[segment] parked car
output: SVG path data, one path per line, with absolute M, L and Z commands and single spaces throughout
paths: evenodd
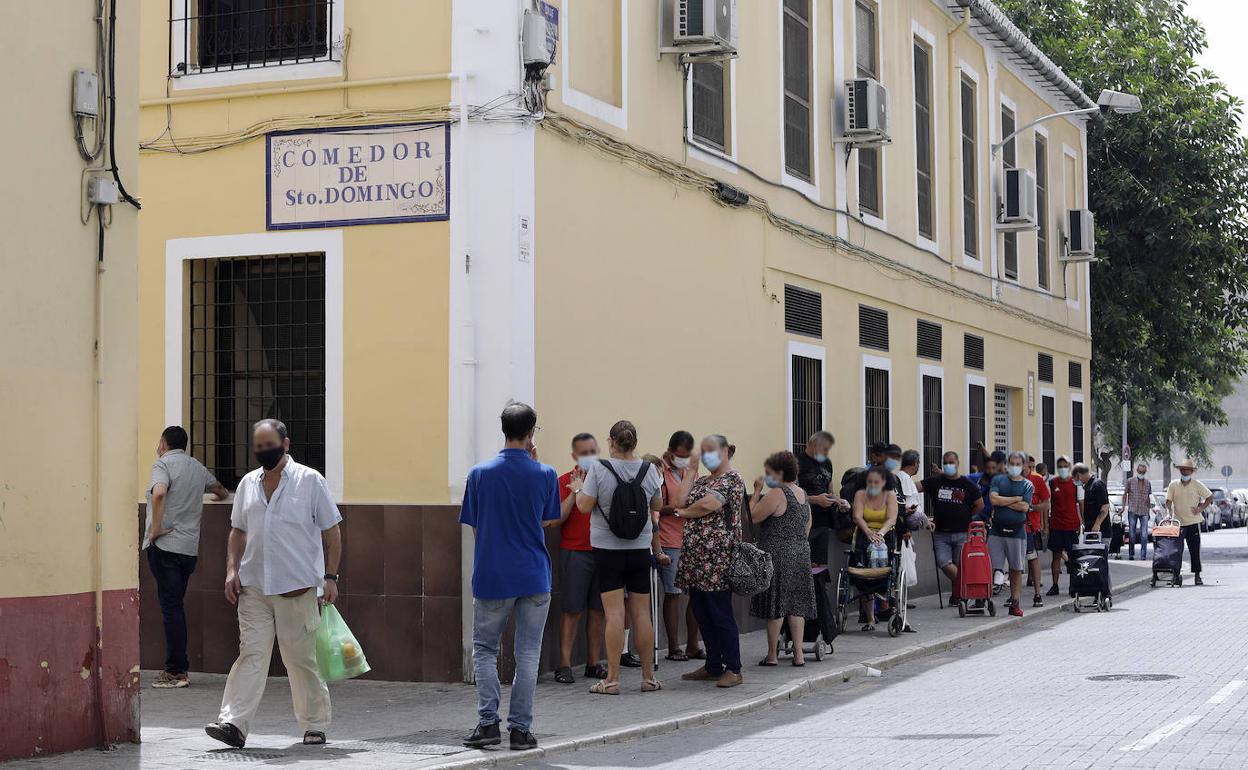
M 1237 523 L 1236 526 L 1242 526 L 1248 523 L 1248 489 L 1240 488 L 1241 489 L 1232 490 L 1231 495 Z
M 1206 529 L 1210 531 L 1233 526 L 1233 518 L 1232 501 L 1226 490 L 1220 487 L 1210 487 L 1213 499 L 1212 503 L 1206 508 Z

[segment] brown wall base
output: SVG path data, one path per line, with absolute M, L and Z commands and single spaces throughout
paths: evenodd
M 103 621 L 102 682 L 97 682 L 94 656 L 96 627 L 94 593 L 84 593 L 39 597 L 0 598 L 0 726 L 0 761 L 82 749 L 120 742 L 139 741 L 138 678 L 138 592 L 134 589 L 105 591 L 103 595 Z
M 364 678 L 399 681 L 457 682 L 462 680 L 460 573 L 460 529 L 457 506 L 341 504 L 343 544 L 340 593 L 336 606 L 360 642 L 372 669 Z M 192 671 L 227 673 L 238 653 L 237 611 L 222 596 L 231 505 L 223 503 L 204 505 L 199 561 L 186 595 L 189 658 Z M 165 654 L 162 620 L 154 582 L 144 554 L 140 554 L 141 632 L 142 667 L 163 670 Z M 270 672 L 274 676 L 286 675 L 275 646 Z M 144 505 L 139 506 L 140 530 L 145 518 Z

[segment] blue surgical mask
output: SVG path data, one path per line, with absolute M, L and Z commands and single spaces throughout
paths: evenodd
M 1007 472 L 1011 478 L 1017 478 L 1021 477 L 1023 471 L 1023 467 L 1018 465 L 1009 465 Z
M 707 469 L 713 472 L 720 466 L 721 462 L 720 453 L 716 450 L 702 453 L 702 463 Z
M 953 476 L 957 475 L 958 465 L 955 463 L 947 463 L 943 465 L 943 470 L 945 474 L 949 476 Z
M 774 477 L 770 475 L 766 475 L 763 480 L 765 485 L 770 488 L 775 488 L 780 487 L 782 482 Z
M 813 459 L 818 463 L 826 463 L 828 458 L 826 454 L 816 454 Z
M 883 487 L 867 486 L 866 489 L 867 494 L 872 497 L 876 497 L 880 495 L 882 491 Z
M 1180 477 L 1182 481 L 1186 482 L 1191 480 L 1193 476 L 1191 475 L 1193 474 L 1181 474 Z
M 899 460 L 892 458 L 887 458 L 884 463 L 884 468 L 890 472 L 896 471 L 900 466 Z
M 597 455 L 586 455 L 577 458 L 577 466 L 583 471 L 588 472 L 598 460 Z
M 1057 470 L 1058 477 L 1064 480 L 1069 478 L 1071 472 L 1069 468 L 1065 468 L 1059 467 Z

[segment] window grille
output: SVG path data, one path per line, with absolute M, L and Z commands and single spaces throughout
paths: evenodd
M 822 418 L 823 412 L 823 362 L 818 359 L 793 354 L 791 358 L 792 426 L 791 447 L 794 454 L 803 451 L 810 436 L 823 428 Z
M 174 0 L 170 22 L 170 54 L 177 60 L 170 63 L 173 75 L 201 72 L 215 72 L 313 62 L 338 60 L 338 52 L 330 39 L 335 13 L 340 13 L 334 0 Z

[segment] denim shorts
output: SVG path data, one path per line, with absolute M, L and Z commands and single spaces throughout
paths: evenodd
M 960 561 L 961 550 L 967 538 L 967 532 L 949 532 L 933 531 L 932 536 L 933 546 L 938 566 L 942 568 L 947 565 L 952 564 L 957 565 Z
M 681 552 L 680 548 L 663 547 L 662 550 L 670 559 L 669 565 L 665 567 L 661 566 L 657 566 L 658 571 L 663 585 L 663 591 L 665 595 L 680 595 L 683 593 L 681 589 L 675 585 L 676 572 Z

